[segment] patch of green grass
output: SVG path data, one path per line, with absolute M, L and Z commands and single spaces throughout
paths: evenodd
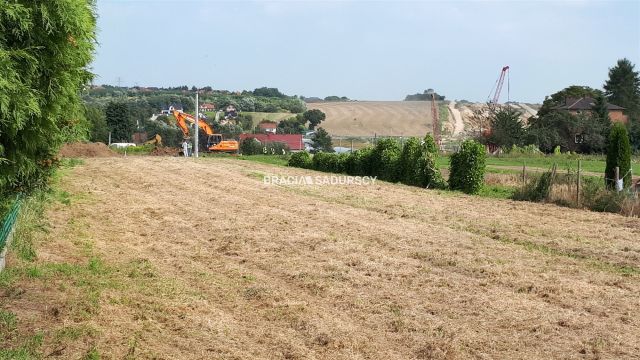
M 238 159 L 243 160 L 247 160 L 262 163 L 280 166 L 287 166 L 289 158 L 289 155 L 243 155 L 238 157 Z
M 496 156 L 490 156 L 486 157 L 487 171 L 490 172 L 506 171 L 503 173 L 516 173 L 521 170 L 496 169 L 492 169 L 491 166 L 502 166 L 517 167 L 521 168 L 525 164 L 530 168 L 549 169 L 555 162 L 558 166 L 558 169 L 564 170 L 569 169 L 576 170 L 578 165 L 578 160 L 581 159 L 581 170 L 587 172 L 600 173 L 604 173 L 606 164 L 604 156 L 600 155 L 570 155 L 562 154 L 560 155 L 553 155 L 525 156 L 521 155 L 515 156 L 506 155 Z M 436 163 L 437 167 L 441 169 L 449 167 L 449 156 L 445 155 L 437 158 Z M 632 159 L 633 175 L 640 175 L 640 158 L 636 158 Z
M 131 278 L 152 278 L 156 276 L 154 267 L 149 260 L 145 259 L 137 259 L 130 262 L 128 268 L 129 266 L 128 277 Z
M 15 314 L 11 312 L 6 310 L 0 309 L 0 332 L 3 333 L 8 333 L 13 331 L 16 329 L 17 323 L 16 315 Z
M 517 189 L 513 187 L 493 185 L 484 185 L 478 194 L 478 196 L 485 197 L 503 199 L 510 199 Z
M 148 145 L 132 146 L 124 148 L 119 148 L 111 147 L 112 150 L 120 154 L 125 155 L 123 154 L 130 155 L 147 155 L 152 151 L 154 150 L 155 146 L 156 145 L 150 144 L 146 144 Z
M 84 324 L 74 325 L 65 326 L 56 330 L 53 336 L 56 342 L 61 342 L 67 340 L 73 341 L 83 337 L 93 337 L 97 335 L 98 331 L 90 325 Z
M 83 358 L 83 360 L 100 360 L 101 358 L 100 354 L 96 347 L 92 347 L 85 355 Z
M 41 354 L 38 353 L 38 350 L 42 345 L 44 339 L 44 335 L 40 332 L 23 340 L 22 345 L 15 348 L 6 348 L 0 349 L 0 359 L 2 360 L 6 359 L 17 360 L 29 360 L 33 359 L 42 358 Z
M 62 158 L 60 161 L 60 166 L 70 168 L 72 168 L 79 165 L 82 165 L 86 162 L 82 159 L 78 158 Z
M 50 201 L 50 197 L 48 193 L 44 191 L 38 191 L 27 198 L 23 200 L 19 215 L 17 219 L 13 241 L 11 244 L 10 250 L 15 252 L 19 259 L 31 262 L 37 258 L 34 246 L 35 239 L 38 232 L 46 233 L 48 231 L 46 222 L 44 219 L 44 212 L 45 204 Z

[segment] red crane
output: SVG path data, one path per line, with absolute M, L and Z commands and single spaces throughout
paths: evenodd
M 492 104 L 497 104 L 500 96 L 505 78 L 506 77 L 508 77 L 509 66 L 504 66 L 501 71 L 500 75 L 494 86 L 495 90 L 495 93 L 493 94 L 493 98 L 488 102 Z

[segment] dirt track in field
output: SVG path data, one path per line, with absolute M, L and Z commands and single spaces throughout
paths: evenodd
M 133 352 L 135 358 L 320 359 L 613 358 L 635 358 L 640 351 L 640 220 L 553 206 L 479 198 L 382 183 L 371 186 L 289 185 L 265 185 L 261 178 L 266 175 L 327 175 L 231 159 L 129 158 L 89 159 L 66 177 L 61 187 L 80 200 L 48 212 L 51 229 L 40 246 L 38 262 L 84 262 L 83 255 L 68 240 L 79 225 L 110 272 L 110 286 L 99 295 L 99 307 L 90 318 L 72 318 L 65 309 L 71 308 L 65 297 L 74 289 L 73 285 L 27 279 L 18 285 L 29 290 L 19 298 L 6 298 L 1 304 L 17 314 L 21 331 L 57 327 L 61 324 L 90 324 L 97 332 L 69 342 L 62 353 L 65 358 L 77 358 L 92 345 L 106 358 L 121 358 Z M 61 312 L 54 320 L 48 313 L 56 303 Z

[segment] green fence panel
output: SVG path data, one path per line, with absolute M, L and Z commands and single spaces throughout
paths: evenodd
M 13 229 L 18 216 L 22 199 L 19 195 L 14 202 L 10 210 L 7 214 L 2 221 L 2 226 L 0 229 L 0 252 L 2 252 Z

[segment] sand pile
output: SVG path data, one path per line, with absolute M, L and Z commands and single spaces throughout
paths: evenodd
M 69 143 L 62 146 L 59 153 L 59 157 L 110 157 L 119 156 L 119 154 L 111 150 L 108 146 L 103 143 L 97 142 L 99 143 Z

